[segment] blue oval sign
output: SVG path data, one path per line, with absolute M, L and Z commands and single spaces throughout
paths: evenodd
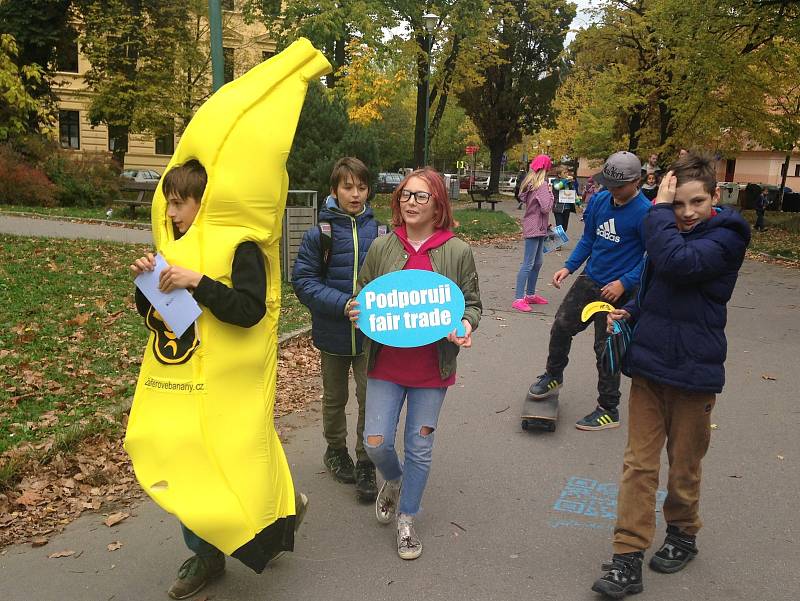
M 379 343 L 395 347 L 419 347 L 444 338 L 456 328 L 458 335 L 464 335 L 464 327 L 461 321 L 464 313 L 465 303 L 463 293 L 455 282 L 436 272 L 412 269 L 392 272 L 375 279 L 362 289 L 356 298 L 360 312 L 358 326 L 365 335 Z

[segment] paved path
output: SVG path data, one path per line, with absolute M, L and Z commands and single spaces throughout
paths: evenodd
M 419 560 L 405 563 L 395 555 L 393 529 L 376 524 L 371 506 L 355 504 L 352 487 L 334 482 L 323 472 L 319 406 L 283 421 L 293 428 L 286 449 L 299 489 L 306 491 L 312 503 L 293 552 L 257 576 L 233 560 L 225 577 L 197 596 L 216 600 L 366 600 L 520 600 L 587 601 L 598 598 L 588 588 L 610 554 L 614 484 L 619 480 L 625 428 L 592 433 L 575 430 L 572 423 L 593 408 L 596 382 L 590 332 L 576 338 L 564 388 L 559 429 L 554 434 L 522 432 L 518 414 L 526 387 L 542 371 L 552 316 L 565 291 L 542 287 L 551 304 L 528 316 L 509 311 L 515 273 L 523 253 L 519 243 L 494 247 L 476 247 L 485 312 L 472 349 L 461 354 L 457 384 L 449 391 L 437 432 L 433 467 L 418 526 L 426 550 Z M 704 529 L 699 536 L 700 555 L 682 574 L 662 575 L 645 570 L 645 593 L 636 598 L 678 601 L 796 601 L 800 596 L 800 520 L 797 509 L 800 450 L 800 425 L 798 357 L 800 272 L 747 261 L 729 308 L 728 384 L 715 409 L 713 442 L 705 463 L 703 490 Z M 134 510 L 134 516 L 112 530 L 102 524 L 103 515 L 87 514 L 42 548 L 11 547 L 0 558 L 0 597 L 8 601 L 163 600 L 181 561 L 187 556 L 175 519 L 147 501 Z M 541 273 L 547 279 L 565 258 L 550 254 Z M 78 558 L 47 559 L 48 553 L 68 548 L 83 552 Z M 110 554 L 105 546 L 118 539 L 124 546 Z M 576 220 L 569 231 L 577 237 L 581 224 Z
M 152 236 L 149 230 L 128 228 L 102 224 L 92 224 L 59 220 L 42 219 L 16 216 L 0 213 L 0 233 L 21 235 L 60 238 L 82 238 L 129 243 L 139 243 L 148 244 L 152 242 Z

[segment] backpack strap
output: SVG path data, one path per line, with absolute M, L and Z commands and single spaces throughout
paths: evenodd
M 331 223 L 326 221 L 320 221 L 317 226 L 320 233 L 321 257 L 322 261 L 323 277 L 327 271 L 328 265 L 330 261 L 332 249 L 332 230 Z

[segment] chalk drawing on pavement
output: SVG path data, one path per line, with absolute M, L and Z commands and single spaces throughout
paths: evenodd
M 601 529 L 608 529 L 613 528 L 613 523 L 616 519 L 618 487 L 616 482 L 606 483 L 586 477 L 572 476 L 568 480 L 552 508 L 556 511 L 563 513 L 572 514 L 569 518 L 553 519 L 550 523 L 551 527 L 575 527 Z M 656 494 L 656 515 L 657 523 L 662 522 L 661 513 L 663 504 L 667 492 L 659 489 Z M 576 519 L 577 516 L 590 519 Z

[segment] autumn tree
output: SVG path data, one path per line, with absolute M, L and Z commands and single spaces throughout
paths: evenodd
M 310 82 L 287 164 L 287 169 L 291 187 L 317 190 L 320 199 L 324 199 L 329 192 L 329 176 L 335 160 L 343 156 L 354 156 L 362 160 L 376 178 L 380 159 L 378 145 L 374 132 L 365 126 L 351 122 L 348 116 L 346 103 L 340 94 L 333 90 L 329 90 L 317 82 Z
M 114 158 L 120 165 L 124 164 L 124 156 L 127 150 L 129 132 L 160 132 L 172 130 L 175 116 L 181 114 L 180 95 L 175 89 L 178 78 L 177 65 L 181 47 L 189 41 L 190 0 L 74 0 L 82 19 L 80 39 L 81 49 L 92 65 L 85 77 L 86 83 L 93 92 L 88 113 L 90 122 L 95 125 L 102 123 L 107 125 Z
M 568 28 L 575 15 L 575 6 L 567 0 L 511 0 L 493 7 L 499 16 L 494 37 L 497 44 L 481 60 L 481 83 L 466 88 L 459 93 L 459 100 L 478 129 L 485 144 L 489 147 L 491 168 L 490 191 L 497 191 L 502 157 L 505 151 L 521 140 L 523 133 L 536 131 L 549 119 L 551 103 L 559 80 L 559 62 Z
M 0 142 L 4 142 L 11 137 L 24 133 L 27 129 L 32 115 L 36 116 L 35 121 L 42 121 L 45 108 L 42 102 L 31 95 L 29 90 L 44 77 L 41 69 L 37 64 L 19 66 L 15 63 L 18 58 L 18 50 L 14 38 L 9 34 L 0 34 Z
M 42 125 L 48 125 L 53 113 L 56 109 L 56 96 L 53 90 L 53 76 L 58 67 L 58 55 L 60 50 L 74 43 L 76 33 L 72 25 L 70 9 L 71 0 L 1 0 L 0 5 L 0 31 L 13 37 L 16 50 L 12 54 L 11 60 L 20 72 L 33 68 L 39 75 L 35 77 L 23 77 L 24 94 L 34 100 L 25 117 L 26 131 L 38 131 Z
M 277 0 L 246 0 L 241 7 L 246 20 L 259 20 L 266 26 L 280 48 L 284 48 L 299 37 L 306 37 L 325 54 L 334 69 L 325 79 L 329 88 L 334 87 L 351 59 L 351 51 L 357 47 L 350 44 L 355 40 L 374 48 L 380 47 L 384 36 L 382 28 L 392 28 L 396 23 L 385 2 L 377 0 L 294 0 L 287 2 Z
M 580 32 L 574 41 L 575 67 L 559 92 L 556 103 L 559 113 L 557 130 L 573 131 L 576 150 L 584 156 L 599 156 L 624 147 L 636 153 L 642 148 L 672 154 L 680 146 L 712 146 L 722 151 L 735 148 L 757 124 L 741 118 L 739 107 L 758 105 L 760 96 L 750 68 L 762 62 L 761 54 L 789 39 L 797 39 L 800 4 L 789 0 L 726 0 L 692 3 L 681 0 L 608 0 L 601 5 L 595 24 Z M 585 100 L 582 106 L 575 107 L 575 93 L 578 89 Z

